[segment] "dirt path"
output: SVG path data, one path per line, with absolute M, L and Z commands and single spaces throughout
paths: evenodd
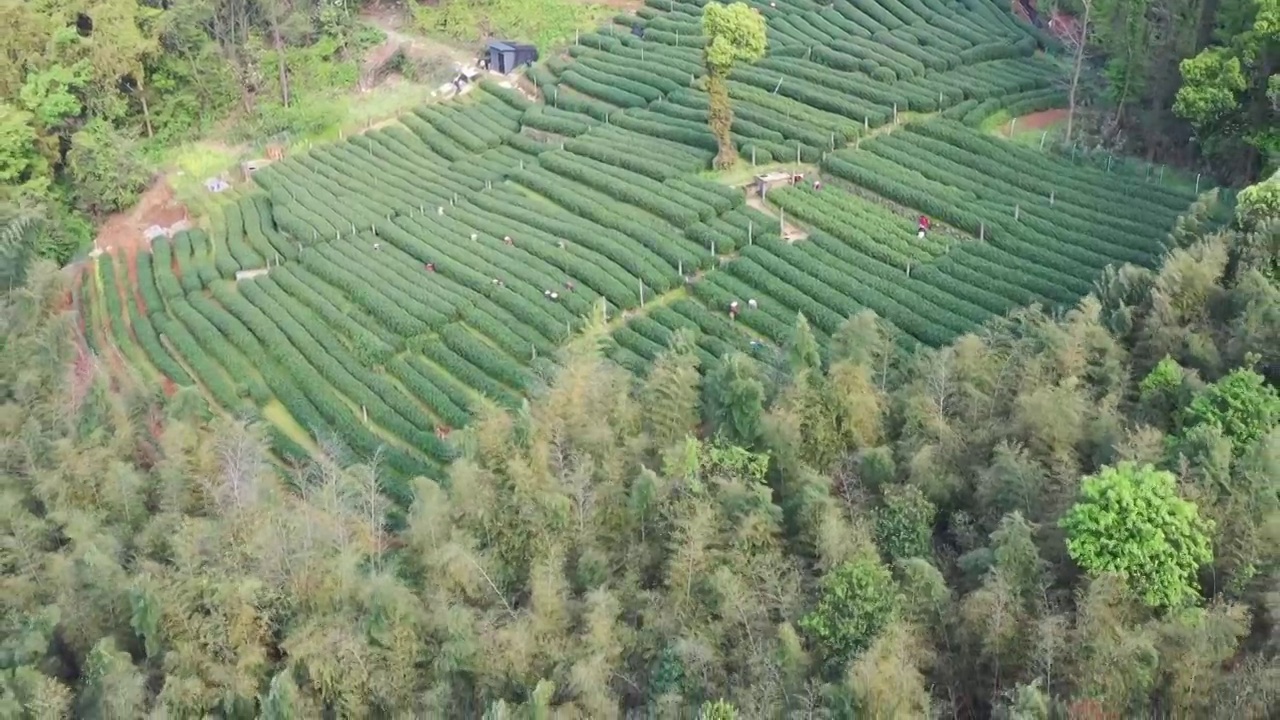
M 129 257 L 131 262 L 138 250 L 149 248 L 149 241 L 145 234 L 148 228 L 155 226 L 168 229 L 189 219 L 188 210 L 176 200 L 172 189 L 166 180 L 161 179 L 143 193 L 136 204 L 129 211 L 114 214 L 102 225 L 95 240 L 95 249 Z
M 365 67 L 382 64 L 398 50 L 417 57 L 447 56 L 458 62 L 475 62 L 474 53 L 462 48 L 427 37 L 413 32 L 412 17 L 408 9 L 399 3 L 379 4 L 368 5 L 361 13 L 360 18 L 385 33 L 386 39 L 382 44 L 370 50 L 365 61 Z
M 787 221 L 784 214 L 781 219 L 783 230 L 783 239 L 790 243 L 806 239 L 809 233 L 802 228 Z M 757 195 L 752 194 L 747 197 L 747 205 L 771 217 L 779 217 L 779 212 L 771 207 L 764 199 Z

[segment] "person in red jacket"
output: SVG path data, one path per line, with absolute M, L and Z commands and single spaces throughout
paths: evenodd
M 425 267 L 426 271 L 433 273 L 437 270 L 434 263 L 426 263 L 424 267 Z
M 918 237 L 923 239 L 926 233 L 930 230 L 931 224 L 929 218 L 922 214 L 919 219 L 918 228 Z

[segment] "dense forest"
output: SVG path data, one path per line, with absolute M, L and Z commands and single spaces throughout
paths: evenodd
M 1162 270 L 1125 267 L 1100 279 L 1095 294 L 1058 318 L 1031 309 L 941 349 L 908 349 L 871 314 L 851 317 L 823 359 L 802 316 L 786 349 L 760 362 L 734 355 L 709 369 L 678 339 L 641 382 L 583 346 L 570 353 L 557 376 L 520 413 L 491 412 L 459 435 L 464 453 L 441 484 L 420 478 L 411 508 L 397 509 L 379 491 L 379 459 L 349 457 L 339 438 L 325 438 L 326 457 L 303 466 L 278 466 L 256 419 L 214 417 L 194 389 L 170 397 L 115 376 L 82 349 L 62 272 L 40 263 L 3 304 L 0 471 L 4 530 L 0 703 L 5 717 L 614 717 L 626 712 L 659 717 L 1274 717 L 1280 709 L 1280 396 L 1280 258 L 1273 184 L 1247 190 L 1228 224 L 1212 195 L 1180 222 Z

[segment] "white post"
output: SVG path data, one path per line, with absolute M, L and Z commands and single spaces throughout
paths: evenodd
M 710 250 L 713 257 L 716 255 L 716 245 L 714 240 L 712 240 Z
M 756 148 L 753 144 L 751 151 L 751 162 L 754 167 L 756 164 Z
M 368 425 L 368 415 L 366 406 L 362 405 L 362 411 L 364 423 Z
M 798 166 L 801 162 L 801 145 L 798 141 L 797 145 L 797 149 L 796 160 Z
M 864 116 L 864 133 L 869 132 L 869 118 Z
M 1020 204 L 1015 204 L 1014 219 L 1018 222 L 1020 215 Z
M 911 270 L 911 265 L 909 261 L 906 265 L 906 275 L 909 279 Z
M 1051 192 L 1049 200 L 1050 206 L 1053 206 L 1055 202 L 1055 192 L 1057 191 L 1051 191 Z
M 811 58 L 813 47 L 809 46 L 807 50 L 806 58 L 804 59 L 809 60 L 811 59 Z
M 1016 127 L 1017 117 L 1011 119 L 1010 124 L 1009 137 L 1013 136 Z
M 832 151 L 835 151 L 834 133 L 833 131 L 830 135 L 830 146 Z
M 644 305 L 644 291 L 643 280 L 638 280 L 639 288 L 640 305 L 643 309 Z
M 580 43 L 580 30 L 575 30 L 575 45 L 579 45 Z
M 684 277 L 682 260 L 678 260 L 678 273 L 682 278 Z
M 786 236 L 784 229 L 785 222 L 784 218 L 785 214 L 785 209 L 780 207 L 779 212 L 779 233 L 781 237 L 785 240 Z
M 1043 150 L 1045 143 L 1047 139 L 1047 131 L 1046 131 L 1042 133 L 1042 138 L 1040 144 L 1040 150 Z
M 779 90 L 784 78 L 780 77 L 779 81 L 777 83 L 773 92 L 773 94 L 777 94 Z
M 753 244 L 753 220 L 749 220 L 748 233 L 748 244 L 751 245 Z
M 1199 193 L 1199 189 L 1201 177 L 1201 173 L 1197 173 L 1195 185 L 1195 192 L 1198 196 Z
M 898 108 L 897 103 L 893 103 L 893 122 L 896 123 L 898 122 Z
M 1166 167 L 1163 163 L 1159 171 L 1158 182 L 1161 183 L 1163 182 L 1163 176 L 1165 168 Z
M 985 223 L 980 223 L 980 241 L 985 241 Z

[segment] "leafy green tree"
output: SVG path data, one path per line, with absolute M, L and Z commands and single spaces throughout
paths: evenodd
M 828 672 L 840 673 L 849 662 L 869 647 L 894 614 L 896 607 L 896 587 L 888 569 L 875 558 L 863 556 L 849 561 L 838 567 L 823 578 L 821 595 L 814 610 L 800 620 L 799 625 L 819 647 Z
M 1117 573 L 1125 577 L 1133 591 L 1149 606 L 1160 608 L 1180 606 L 1194 601 L 1197 594 L 1195 576 L 1198 568 L 1213 559 L 1207 534 L 1212 531 L 1212 523 L 1199 518 L 1196 506 L 1178 497 L 1174 475 L 1148 465 L 1140 467 L 1129 462 L 1113 467 L 1105 467 L 1097 474 L 1083 478 L 1080 499 L 1059 522 L 1067 534 L 1067 547 L 1070 557 L 1091 574 Z
M 786 349 L 787 363 L 794 376 L 805 370 L 820 370 L 821 358 L 817 341 L 806 317 L 801 312 L 798 316 Z
M 74 135 L 67 157 L 67 172 L 74 184 L 76 201 L 79 208 L 92 215 L 100 216 L 123 209 L 133 204 L 150 179 L 149 173 L 134 144 L 104 121 L 96 119 Z
M 755 363 L 743 353 L 737 353 L 725 356 L 707 379 L 707 395 L 709 414 L 716 427 L 735 443 L 748 446 L 754 443 L 760 435 L 764 401 L 764 387 L 759 378 Z
M 909 485 L 884 487 L 880 506 L 875 512 L 876 544 L 889 561 L 918 557 L 928 557 L 931 553 L 931 540 L 936 508 L 917 487 Z
M 1242 453 L 1280 422 L 1280 393 L 1259 374 L 1247 368 L 1240 368 L 1205 388 L 1191 403 L 1184 413 L 1183 424 L 1189 429 L 1204 425 L 1216 427 L 1232 442 L 1237 453 Z
M 1274 163 L 1280 148 L 1280 126 L 1275 121 L 1274 93 L 1280 82 L 1276 80 L 1275 67 L 1280 55 L 1280 8 L 1275 0 L 1248 0 L 1243 2 L 1223 3 L 1217 19 L 1216 43 L 1181 61 L 1179 68 L 1182 80 L 1173 105 L 1174 112 L 1192 124 L 1202 145 L 1219 160 L 1228 164 L 1237 173 L 1255 176 L 1266 158 Z
M 731 133 L 733 114 L 728 92 L 727 79 L 734 65 L 738 63 L 752 63 L 763 57 L 767 46 L 766 23 L 759 11 L 742 2 L 735 2 L 728 5 L 712 2 L 704 6 L 702 21 L 703 34 L 708 38 L 702 52 L 707 73 L 707 90 L 710 102 L 709 125 L 719 144 L 719 151 L 714 161 L 716 168 L 728 168 L 736 162 L 737 156 Z

